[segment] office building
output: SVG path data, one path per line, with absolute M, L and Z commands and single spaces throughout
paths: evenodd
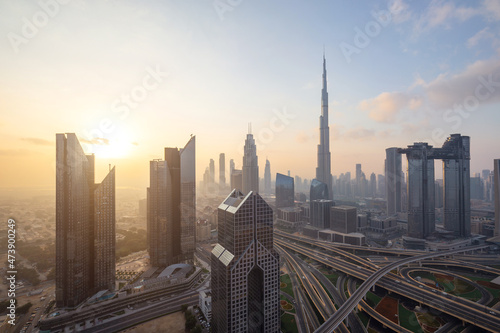
M 244 150 L 243 162 L 242 175 L 242 187 L 241 189 L 244 194 L 248 193 L 251 191 L 258 193 L 259 191 L 259 178 L 258 157 L 257 157 L 255 141 L 251 132 L 251 128 L 249 125 L 249 132 L 245 141 Z
M 326 199 L 333 199 L 331 164 L 331 160 L 329 132 L 329 119 L 327 83 L 326 62 L 325 56 L 323 59 L 323 66 L 322 85 L 321 104 L 320 127 L 320 142 L 318 146 L 317 162 L 318 162 L 316 170 L 316 179 L 327 185 L 328 193 L 329 197 Z
M 235 190 L 218 206 L 218 223 L 219 227 L 218 242 L 211 253 L 212 285 L 212 332 L 272 332 L 280 332 L 279 286 L 279 257 L 273 246 L 273 211 L 260 195 L 252 191 L 244 195 L 240 191 Z
M 114 290 L 115 260 L 115 168 L 110 169 L 109 173 L 100 184 L 94 184 L 94 155 L 86 155 L 74 133 L 56 134 L 56 293 L 56 307 L 75 307 L 94 293 L 102 289 Z
M 290 207 L 294 207 L 294 178 L 278 173 L 276 175 L 276 208 Z
M 398 148 L 386 148 L 385 177 L 386 190 L 385 192 L 387 200 L 387 215 L 393 215 L 398 213 L 402 211 L 402 182 L 403 184 L 402 175 L 402 160 L 401 155 L 398 151 Z
M 408 161 L 408 236 L 412 238 L 422 239 L 427 237 L 435 231 L 435 208 L 434 161 L 430 156 L 432 147 L 425 143 L 416 143 L 406 149 L 400 149 L 400 153 L 406 153 Z M 392 182 L 388 177 L 392 177 L 391 172 L 386 175 L 386 182 Z M 388 201 L 391 195 L 389 186 L 387 191 Z M 388 156 L 387 160 L 388 170 L 391 163 Z M 395 178 L 401 173 L 396 173 Z M 388 211 L 388 214 L 393 211 Z
M 441 148 L 434 148 L 426 143 L 417 143 L 405 149 L 398 149 L 398 153 L 406 153 L 408 160 L 408 184 L 407 188 L 408 216 L 408 236 L 412 238 L 425 238 L 435 231 L 435 211 L 434 159 L 439 159 L 443 160 L 443 216 L 445 229 L 452 232 L 456 237 L 470 237 L 470 229 L 470 137 L 458 134 L 451 134 Z
M 334 231 L 347 234 L 348 233 L 353 233 L 357 231 L 357 212 L 356 207 L 342 205 L 338 206 L 331 207 L 330 216 L 330 229 Z
M 191 263 L 193 259 L 195 244 L 196 212 L 195 160 L 195 137 L 193 136 L 183 149 L 171 148 L 165 148 L 165 160 L 154 160 L 150 162 L 150 185 L 147 190 L 148 198 L 148 249 L 151 265 L 155 267 L 165 267 L 179 262 Z
M 234 169 L 231 175 L 230 184 L 231 182 L 231 188 L 232 190 L 235 189 L 241 190 L 243 182 L 242 171 L 243 170 L 240 170 Z
M 229 166 L 230 164 L 230 170 L 229 175 L 231 176 L 232 173 L 235 168 L 235 164 L 233 159 L 230 159 Z
M 311 205 L 310 214 L 311 214 L 310 221 L 312 226 L 321 229 L 325 229 L 330 228 L 330 223 L 331 208 L 333 205 L 333 200 L 319 199 L 311 201 Z
M 219 186 L 220 190 L 224 190 L 226 186 L 226 182 L 225 165 L 225 154 L 223 153 L 222 152 L 219 156 Z
M 209 166 L 209 181 L 211 184 L 215 183 L 215 164 L 213 159 L 210 159 Z
M 264 189 L 266 194 L 271 194 L 271 170 L 270 163 L 268 159 L 266 159 L 265 169 L 264 178 Z
M 458 134 L 452 134 L 447 139 L 439 151 L 443 158 L 443 179 L 444 185 L 443 190 L 444 194 L 443 205 L 443 217 L 445 230 L 452 231 L 456 237 L 470 237 L 470 231 L 471 212 L 470 203 L 470 196 L 471 192 L 470 183 L 470 137 Z

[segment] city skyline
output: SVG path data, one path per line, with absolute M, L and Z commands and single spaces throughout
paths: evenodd
M 0 58 L 7 67 L 1 80 L 3 105 L 0 124 L 3 147 L 0 151 L 0 159 L 6 170 L 0 176 L 0 188 L 41 187 L 54 189 L 55 167 L 53 160 L 53 132 L 76 132 L 87 152 L 97 154 L 96 177 L 102 179 L 105 166 L 111 163 L 121 168 L 116 180 L 117 188 L 146 188 L 148 179 L 148 161 L 162 156 L 158 153 L 165 143 L 181 147 L 191 133 L 198 135 L 197 180 L 201 180 L 205 162 L 223 152 L 240 167 L 246 123 L 253 122 L 258 155 L 268 157 L 275 171 L 312 179 L 315 175 L 316 146 L 318 141 L 317 115 L 320 110 L 321 60 L 324 45 L 329 75 L 332 170 L 334 175 L 349 171 L 354 175 L 355 163 L 362 163 L 366 173 L 384 174 L 385 147 L 405 147 L 412 142 L 424 141 L 439 147 L 451 132 L 471 136 L 471 173 L 491 168 L 495 155 L 487 149 L 490 140 L 498 140 L 495 128 L 500 116 L 495 110 L 499 100 L 498 24 L 500 7 L 497 2 L 485 1 L 476 4 L 443 2 L 409 3 L 402 1 L 378 1 L 355 5 L 320 2 L 314 5 L 279 3 L 243 3 L 221 14 L 209 3 L 198 6 L 176 3 L 141 5 L 128 3 L 116 8 L 111 4 L 60 4 L 57 13 L 29 39 L 23 36 L 25 20 L 33 22 L 33 15 L 44 9 L 37 4 L 25 2 L 3 3 L 0 8 L 6 18 L 0 31 L 6 36 Z M 375 26 L 377 14 L 392 8 L 389 23 L 379 23 L 379 32 L 366 34 L 366 27 Z M 275 29 L 275 14 L 281 12 L 279 20 L 288 30 Z M 41 166 L 34 172 L 26 172 L 32 162 Z M 116 62 L 116 49 L 128 51 Z M 12 35 L 25 38 L 26 42 L 15 44 Z M 130 107 L 121 96 L 135 96 Z M 140 28 L 134 29 L 120 21 L 124 18 Z M 230 115 L 231 127 L 219 120 Z M 111 25 L 104 24 L 101 18 L 108 14 Z M 191 114 L 195 120 L 183 122 L 185 114 Z M 94 28 L 84 28 L 87 21 L 95 22 Z M 361 48 L 362 35 L 369 36 Z M 461 104 L 463 109 L 455 109 L 453 103 Z M 167 124 L 167 132 L 157 124 Z M 109 31 L 113 38 L 99 31 Z M 138 43 L 144 48 L 131 48 Z M 157 45 L 158 38 L 166 45 Z M 304 157 L 297 161 L 297 153 Z

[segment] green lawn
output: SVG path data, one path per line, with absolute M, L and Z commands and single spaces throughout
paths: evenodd
M 281 331 L 284 333 L 298 333 L 298 330 L 295 318 L 295 316 L 291 314 L 286 313 L 281 316 Z
M 400 326 L 401 326 L 413 332 L 420 333 L 424 333 L 421 327 L 418 322 L 417 318 L 414 312 L 407 309 L 403 306 L 400 303 L 399 308 L 399 316 Z
M 370 306 L 374 308 L 375 308 L 378 303 L 379 303 L 381 299 L 382 298 L 369 291 L 366 295 L 366 301 L 368 304 Z
M 369 317 L 365 312 L 361 311 L 357 313 L 358 316 L 365 327 L 367 327 L 369 319 Z
M 281 282 L 286 284 L 286 286 L 280 289 L 283 291 L 293 297 L 295 297 L 293 292 L 292 283 L 290 278 L 288 274 L 284 274 L 286 275 L 282 275 L 280 279 Z
M 335 287 L 336 286 L 337 280 L 339 276 L 339 274 L 337 273 L 333 273 L 331 274 L 324 274 L 332 283 Z

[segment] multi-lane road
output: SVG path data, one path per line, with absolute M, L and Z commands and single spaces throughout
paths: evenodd
M 447 313 L 464 321 L 494 332 L 500 325 L 500 312 L 468 300 L 447 294 L 445 295 L 437 294 L 418 285 L 400 280 L 393 274 L 388 274 L 392 270 L 409 263 L 441 256 L 450 256 L 455 253 L 480 249 L 480 246 L 457 250 L 426 253 L 417 256 L 409 257 L 375 270 L 372 263 L 365 261 L 364 267 L 355 264 L 360 261 L 350 262 L 337 258 L 331 255 L 300 244 L 281 240 L 277 236 L 275 240 L 278 245 L 305 255 L 317 261 L 365 281 L 343 306 L 318 329 L 319 332 L 329 332 L 336 328 L 357 305 L 361 299 L 372 286 L 376 284 L 386 289 Z M 359 257 L 349 254 L 358 259 Z M 349 260 L 354 261 L 354 257 Z

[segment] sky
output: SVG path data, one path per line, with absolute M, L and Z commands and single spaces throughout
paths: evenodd
M 225 153 L 241 169 L 244 140 L 250 123 L 256 141 L 262 178 L 266 157 L 270 161 L 272 174 L 288 172 L 311 180 L 315 175 L 321 90 L 322 58 L 326 54 L 330 113 L 330 142 L 333 174 L 354 173 L 355 163 L 361 163 L 366 174 L 382 174 L 386 147 L 404 147 L 420 140 L 439 147 L 450 133 L 460 133 L 471 137 L 471 173 L 493 168 L 493 159 L 500 158 L 500 0 L 464 1 L 368 0 L 364 1 L 232 0 L 121 1 L 37 0 L 0 1 L 0 188 L 55 188 L 55 133 L 76 133 L 85 151 L 96 154 L 96 182 L 100 181 L 108 171 L 108 164 L 116 165 L 117 188 L 145 189 L 149 183 L 149 160 L 163 157 L 163 147 L 183 147 L 193 133 L 197 143 L 197 177 L 199 181 L 212 157 L 218 169 L 219 153 Z

